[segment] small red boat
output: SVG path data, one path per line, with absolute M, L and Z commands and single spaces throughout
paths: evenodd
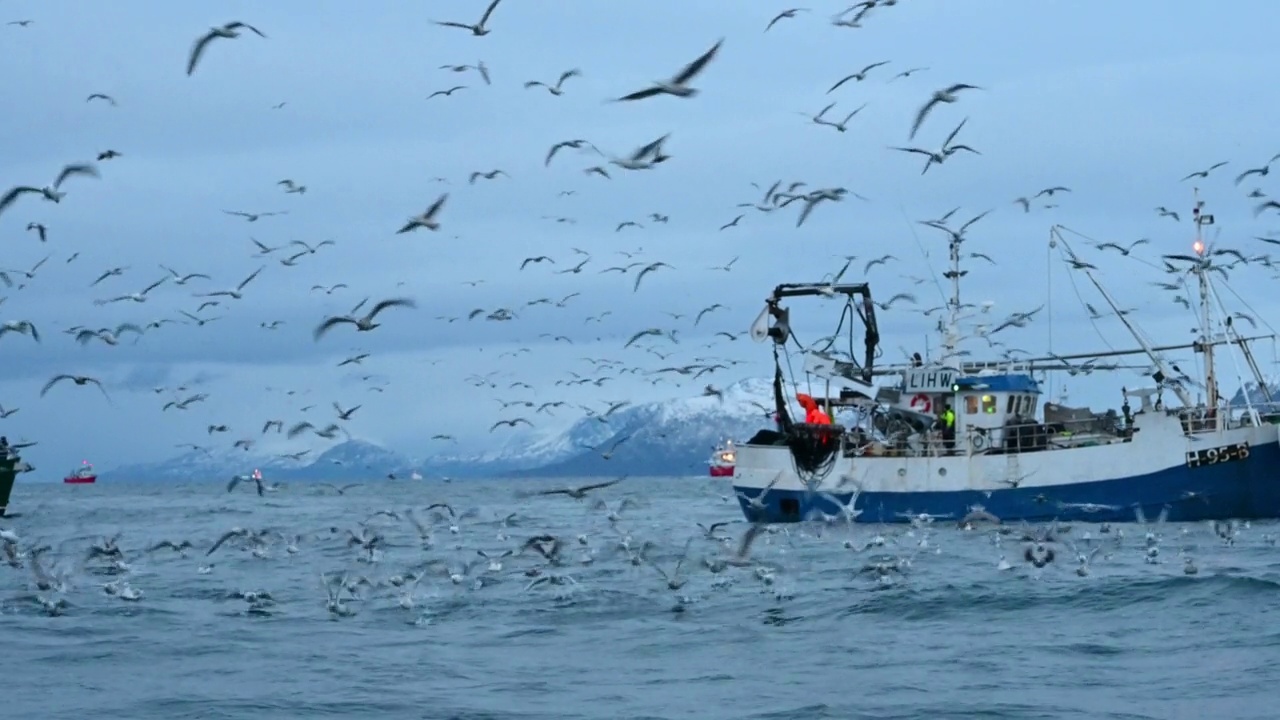
M 732 440 L 728 440 L 714 449 L 709 464 L 709 473 L 711 477 L 733 477 L 735 469 L 736 452 Z
M 64 484 L 92 484 L 96 482 L 97 477 L 93 465 L 87 461 L 82 461 L 82 465 L 71 472 L 64 479 Z

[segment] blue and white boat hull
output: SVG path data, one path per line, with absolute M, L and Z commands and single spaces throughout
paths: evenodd
M 744 513 L 750 521 L 780 523 L 854 514 L 854 522 L 874 523 L 906 522 L 921 515 L 956 521 L 978 508 L 1006 521 L 1132 522 L 1140 511 L 1150 519 L 1165 511 L 1168 521 L 1280 518 L 1280 426 L 1266 424 L 1185 434 L 1177 418 L 1158 412 L 1136 417 L 1138 430 L 1129 440 L 1091 446 L 1021 452 L 891 457 L 838 457 L 827 474 L 806 484 L 797 473 L 789 447 L 774 445 L 740 445 L 734 483 Z

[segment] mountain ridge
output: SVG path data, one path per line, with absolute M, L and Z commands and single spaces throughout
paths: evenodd
M 366 440 L 352 439 L 340 442 L 307 459 L 293 460 L 241 450 L 190 451 L 158 462 L 126 464 L 101 473 L 101 479 L 162 482 L 222 478 L 261 469 L 270 481 L 340 481 L 392 476 L 405 477 L 416 471 L 427 477 L 503 477 L 594 476 L 614 474 L 661 476 L 700 474 L 715 445 L 727 438 L 746 439 L 767 423 L 772 387 L 769 380 L 749 378 L 733 383 L 716 395 L 675 398 L 623 406 L 606 416 L 598 414 L 577 419 L 568 429 L 544 436 L 516 436 L 497 449 L 478 453 L 437 453 L 418 460 Z

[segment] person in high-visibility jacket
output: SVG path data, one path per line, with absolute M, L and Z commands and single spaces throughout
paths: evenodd
M 809 424 L 831 424 L 831 420 L 828 414 L 824 412 L 816 402 L 810 395 L 802 393 L 797 393 L 796 398 L 799 403 L 806 411 L 805 422 Z
M 948 449 L 954 449 L 955 443 L 955 413 L 950 404 L 948 402 L 939 417 L 942 427 L 942 437 L 944 442 L 944 446 Z

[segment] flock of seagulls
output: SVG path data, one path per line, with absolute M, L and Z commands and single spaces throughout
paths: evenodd
M 707 377 L 745 364 L 734 344 L 755 307 L 735 308 L 732 314 L 720 303 L 691 307 L 684 297 L 654 291 L 652 277 L 701 270 L 703 276 L 682 275 L 686 284 L 737 272 L 739 258 L 751 259 L 746 251 L 719 266 L 697 268 L 678 257 L 659 259 L 632 244 L 621 250 L 602 241 L 590 246 L 553 249 L 529 247 L 516 257 L 494 251 L 492 263 L 507 263 L 510 272 L 541 273 L 563 285 L 553 295 L 497 305 L 478 289 L 473 310 L 424 317 L 415 311 L 429 303 L 402 294 L 373 301 L 375 288 L 356 288 L 353 282 L 332 282 L 333 267 L 324 268 L 325 249 L 351 240 L 270 240 L 290 232 L 288 222 L 306 213 L 319 188 L 298 176 L 271 181 L 272 197 L 289 196 L 290 208 L 261 211 L 210 208 L 207 216 L 224 218 L 229 236 L 252 231 L 267 241 L 244 235 L 239 242 L 246 260 L 258 265 L 232 287 L 216 291 L 220 279 L 167 257 L 129 259 L 130 264 L 92 270 L 85 285 L 103 289 L 103 294 L 55 334 L 30 319 L 7 320 L 0 327 L 0 353 L 13 343 L 54 343 L 62 332 L 82 346 L 85 353 L 111 353 L 126 343 L 145 344 L 177 324 L 214 334 L 237 318 L 252 317 L 252 326 L 266 333 L 288 330 L 288 321 L 256 313 L 253 300 L 269 276 L 273 290 L 300 287 L 299 296 L 308 297 L 307 286 L 352 308 L 349 312 L 318 316 L 309 340 L 335 349 L 341 326 L 352 326 L 357 339 L 392 322 L 426 329 L 428 323 L 519 323 L 535 312 L 562 311 L 552 331 L 537 339 L 539 343 L 614 342 L 607 357 L 587 353 L 554 387 L 534 388 L 518 376 L 516 358 L 533 351 L 534 341 L 498 355 L 511 360 L 504 370 L 472 372 L 462 380 L 502 404 L 485 423 L 490 432 L 537 426 L 531 418 L 501 413 L 514 402 L 546 409 L 546 416 L 568 403 L 543 402 L 548 394 L 573 386 L 604 387 L 608 381 L 630 376 L 686 394 L 686 383 L 695 381 L 698 394 L 722 398 L 724 391 L 705 385 Z M 814 97 L 830 95 L 837 99 L 809 119 L 836 139 L 860 134 L 854 119 L 872 111 L 877 86 L 921 78 L 914 115 L 902 118 L 901 136 L 909 140 L 946 122 L 951 129 L 937 148 L 883 144 L 893 157 L 920 156 L 925 161 L 921 172 L 949 172 L 957 152 L 981 159 L 981 151 L 956 139 L 977 114 L 947 120 L 944 106 L 961 105 L 1000 88 L 961 82 L 921 66 L 895 72 L 896 59 L 857 60 L 814 89 Z M 183 445 L 208 454 L 219 446 L 246 451 L 269 439 L 282 458 L 304 459 L 316 448 L 342 441 L 369 411 L 357 415 L 351 399 L 317 401 L 301 377 L 295 387 L 271 390 L 279 395 L 253 403 L 264 416 L 242 426 L 204 412 L 213 389 L 181 383 L 155 389 L 157 418 L 188 414 L 198 418 L 196 435 Z M 119 150 L 94 150 L 96 161 L 63 164 L 47 185 L 16 178 L 0 198 L 0 224 L 25 230 L 44 257 L 28 269 L 0 268 L 0 308 L 19 315 L 37 310 L 26 298 L 28 290 L 51 272 L 73 273 L 83 244 L 59 234 L 59 213 L 74 211 L 75 192 L 94 192 L 88 181 L 113 183 L 112 174 L 103 168 L 130 162 L 136 151 L 122 146 Z M 563 183 L 554 198 L 564 206 L 541 219 L 568 226 L 578 223 L 570 204 L 583 188 L 631 173 L 669 173 L 682 162 L 670 146 L 680 129 L 654 130 L 640 137 L 654 138 L 619 156 L 566 129 L 563 139 L 529 153 L 548 172 L 576 158 L 587 158 L 573 182 L 549 179 L 563 176 L 547 174 L 545 183 Z M 425 210 L 402 221 L 378 219 L 377 232 L 389 240 L 440 243 L 475 240 L 454 216 L 456 205 L 487 187 L 500 188 L 518 173 L 488 164 L 450 178 L 422 179 Z M 724 211 L 737 217 L 705 228 L 708 238 L 720 238 L 790 207 L 799 228 L 821 209 L 856 198 L 869 205 L 876 201 L 842 186 L 823 187 L 792 177 L 751 184 L 750 198 Z M 710 36 L 704 51 L 669 77 L 637 87 L 631 77 L 606 78 L 619 89 L 604 101 L 611 104 L 702 102 L 702 90 L 725 80 L 716 68 L 750 52 L 746 39 Z M 868 259 L 866 248 L 854 246 L 863 255 L 862 274 L 890 286 L 881 310 L 928 318 L 941 309 L 917 301 L 931 279 L 904 273 L 885 275 L 906 264 L 892 254 Z M 254 25 L 233 20 L 195 37 L 184 67 L 190 83 L 202 82 L 205 68 L 227 54 L 251 50 L 245 45 L 272 42 L 272 37 Z M 593 328 L 615 312 L 596 296 L 585 276 L 602 281 L 620 277 L 630 303 L 665 308 L 671 322 L 653 327 L 631 327 L 609 337 Z M 1137 248 L 1151 244 L 1145 239 L 1129 238 L 1095 242 L 1096 260 L 1113 252 L 1123 261 L 1140 262 L 1165 274 L 1159 286 L 1185 306 L 1186 263 L 1174 256 L 1142 255 Z M 461 78 L 476 77 L 483 86 L 458 85 L 432 93 L 433 107 L 448 108 L 455 93 L 500 88 L 517 70 L 490 58 L 462 64 L 447 63 L 438 67 Z M 603 234 L 611 242 L 687 222 L 664 208 L 636 208 L 633 215 L 612 220 Z M 1215 241 L 1205 261 L 1225 276 L 1241 268 L 1262 268 L 1274 278 L 1277 273 L 1265 248 L 1232 248 Z M 1026 327 L 1040 310 L 1012 311 L 1005 319 L 978 317 L 972 337 L 1009 357 L 1023 351 L 1009 346 L 999 332 Z M 475 23 L 435 20 L 437 27 L 465 30 L 477 40 L 475 54 L 486 54 L 490 36 L 517 30 L 503 23 L 503 3 L 492 0 Z M 842 31 L 872 27 L 879 19 L 901 11 L 892 0 L 865 0 L 829 18 L 827 24 Z M 955 244 L 969 241 L 975 224 L 998 209 L 975 212 L 956 210 L 917 223 Z M 384 373 L 364 370 L 379 361 L 379 352 L 361 347 L 334 364 L 359 382 L 359 392 L 382 392 L 391 384 Z M 119 380 L 58 370 L 30 401 L 92 385 L 110 404 Z M 1063 185 L 1049 185 L 1040 191 L 992 202 L 1026 214 L 1051 210 L 1074 192 Z M 581 79 L 597 72 L 585 64 L 561 72 L 555 81 L 517 80 L 526 89 L 544 89 L 558 102 L 584 88 Z M 276 533 L 240 529 L 216 542 L 210 552 L 233 542 L 252 554 L 281 541 Z M 1246 181 L 1265 182 L 1280 153 L 1255 166 L 1253 161 L 1226 179 L 1232 192 Z M 367 523 L 346 539 L 372 559 L 382 547 L 381 532 Z M 762 32 L 775 39 L 781 20 L 793 25 L 816 17 L 800 7 L 771 14 Z M 90 94 L 86 102 L 97 111 L 120 112 L 133 100 L 120 92 Z M 609 425 L 627 400 L 603 399 L 582 408 L 585 415 Z M 535 554 L 549 563 L 568 542 L 556 537 L 507 550 Z M 759 536 L 779 531 L 752 526 L 739 540 L 740 548 L 725 561 L 734 567 L 745 566 L 750 544 Z M 41 410 L 0 397 L 5 402 L 2 428 L 20 427 L 24 418 Z M 823 279 L 834 283 L 844 279 L 858 256 L 844 255 L 831 260 Z M 1280 207 L 1261 185 L 1246 189 L 1259 217 Z M 264 497 L 281 489 L 261 478 L 236 475 L 228 490 L 251 484 Z M 489 281 L 481 267 L 471 279 L 447 274 L 438 281 L 476 290 Z M 1221 161 L 1181 179 L 1211 183 L 1230 162 Z M 614 432 L 603 453 L 614 455 L 635 428 L 609 426 Z M 34 562 L 45 551 L 13 541 L 13 557 Z M 116 540 L 95 546 L 94 559 L 123 557 Z M 579 501 L 614 484 L 557 490 Z M 26 265 L 12 258 L 28 253 L 11 237 L 2 264 Z M 827 115 L 850 96 L 863 100 L 854 110 Z M 1160 206 L 1155 217 L 1183 223 L 1178 213 Z M 1029 550 L 1032 565 L 1048 566 L 1050 555 Z M 965 259 L 996 263 L 990 254 L 966 250 Z M 1267 232 L 1251 241 L 1280 246 L 1280 236 Z M 669 588 L 682 566 L 678 560 L 673 571 L 659 573 Z M 1092 266 L 1086 258 L 1071 257 L 1067 265 L 1077 269 Z M 146 311 L 151 321 L 120 315 L 127 310 Z M 341 604 L 342 591 L 326 594 L 331 608 Z M 30 32 L 33 26 L 27 21 L 5 31 Z M 122 289 L 110 289 L 141 274 L 150 273 Z M 449 184 L 449 191 L 425 190 L 427 185 Z M 438 433 L 437 442 L 454 441 L 452 434 Z M 228 240 L 224 252 L 235 252 L 236 240 Z M 286 105 L 282 102 L 264 110 L 279 111 Z M 449 510 L 447 523 L 460 519 Z M 220 42 L 247 38 L 251 43 Z M 1089 317 L 1104 315 L 1090 308 Z M 492 553 L 481 558 L 496 563 Z M 723 318 L 724 326 L 709 326 Z
M 281 487 L 256 474 L 232 478 L 225 491 L 230 502 L 205 511 L 199 527 L 164 522 L 125 531 L 101 530 L 101 520 L 67 535 L 60 519 L 42 508 L 0 528 L 0 610 L 27 615 L 72 616 L 115 604 L 158 603 L 180 603 L 208 602 L 228 617 L 291 615 L 346 622 L 359 616 L 394 617 L 417 626 L 443 621 L 459 602 L 523 595 L 570 602 L 583 593 L 627 591 L 657 611 L 686 612 L 746 592 L 783 604 L 805 590 L 800 577 L 842 566 L 838 579 L 857 588 L 930 588 L 947 566 L 983 564 L 982 582 L 992 583 L 1007 572 L 1024 580 L 1078 582 L 1097 578 L 1132 579 L 1143 571 L 1164 578 L 1200 575 L 1203 563 L 1234 564 L 1233 552 L 1275 552 L 1276 534 L 1244 522 L 1173 526 L 1138 515 L 1134 525 L 1009 525 L 978 508 L 956 524 L 921 515 L 895 526 L 853 526 L 854 510 L 786 526 L 727 520 L 694 523 L 672 519 L 671 504 L 638 491 L 626 477 L 574 486 L 555 486 L 533 481 L 511 501 L 464 506 L 465 486 L 437 486 L 431 493 L 459 496 L 386 508 L 384 493 L 362 483 Z M 299 504 L 333 513 L 330 526 L 296 520 Z M 315 577 L 314 590 L 306 591 L 285 578 Z M 717 506 L 712 500 L 692 515 L 711 516 Z M 719 507 L 731 508 L 736 499 L 722 494 Z M 193 581 L 205 591 L 193 595 L 187 588 Z M 525 605 L 504 602 L 514 612 Z
M 351 483 L 282 483 L 260 473 L 240 472 L 188 495 L 158 495 L 152 521 L 125 526 L 73 493 L 49 501 L 20 489 L 21 517 L 0 518 L 0 614 L 22 634 L 100 621 L 135 632 L 158 615 L 251 630 L 253 644 L 272 643 L 273 617 L 351 629 L 404 624 L 429 630 L 439 646 L 441 624 L 477 622 L 513 635 L 555 613 L 719 614 L 727 625 L 792 623 L 781 608 L 796 598 L 854 597 L 844 615 L 868 610 L 883 617 L 887 598 L 956 588 L 958 569 L 976 584 L 1061 608 L 1065 590 L 1141 582 L 1145 591 L 1247 572 L 1249 554 L 1275 556 L 1276 528 L 1237 523 L 1175 526 L 1138 516 L 1136 525 L 1013 525 L 978 509 L 957 523 L 919 515 L 892 526 L 858 525 L 852 501 L 791 526 L 741 520 L 763 501 L 704 479 L 673 493 L 624 475 L 635 439 L 660 430 L 632 422 L 628 384 L 723 404 L 726 382 L 768 358 L 741 337 L 767 288 L 739 282 L 743 269 L 776 263 L 776 281 L 872 279 L 884 327 L 925 325 L 945 311 L 945 293 L 901 244 L 855 237 L 811 279 L 739 239 L 761 224 L 787 234 L 843 207 L 853 216 L 878 206 L 876 194 L 776 173 L 749 186 L 712 221 L 639 201 L 595 227 L 589 241 L 494 243 L 487 261 L 465 268 L 436 261 L 456 246 L 491 244 L 467 221 L 470 202 L 528 180 L 515 162 L 489 157 L 461 169 L 421 160 L 420 197 L 367 222 L 366 237 L 308 236 L 303 224 L 336 195 L 357 193 L 353 182 L 336 189 L 296 168 L 273 170 L 260 199 L 243 203 L 216 198 L 184 222 L 219 227 L 218 255 L 237 258 L 231 269 L 186 261 L 175 238 L 129 257 L 99 239 L 63 232 L 81 197 L 120 180 L 114 171 L 146 153 L 124 144 L 81 150 L 96 161 L 50 165 L 51 183 L 0 173 L 0 367 L 39 364 L 38 378 L 0 379 L 0 433 L 34 456 L 33 417 L 56 417 L 73 401 L 112 424 L 122 403 L 146 403 L 149 414 L 135 432 L 170 435 L 196 455 L 270 456 L 298 465 L 418 403 L 433 409 L 424 444 L 449 450 L 465 432 L 459 418 L 478 418 L 479 434 L 496 443 L 579 418 L 604 429 L 592 452 L 617 472 L 572 484 L 526 478 L 514 485 L 417 482 L 394 476 Z M 1001 92 L 997 82 L 959 83 L 937 71 L 861 54 L 854 39 L 839 70 L 815 83 L 806 121 L 780 111 L 798 129 L 838 143 L 862 136 L 880 87 L 919 94 L 892 138 L 876 140 L 887 158 L 928 182 L 985 162 L 996 150 L 971 139 L 983 116 L 969 100 Z M 677 175 L 683 162 L 680 127 L 642 129 L 626 153 L 568 121 L 561 133 L 525 149 L 547 197 L 529 226 L 587 229 L 602 192 L 625 194 L 626 177 Z M 443 113 L 470 96 L 508 88 L 528 102 L 564 103 L 606 78 L 583 59 L 539 73 L 501 61 L 490 45 L 521 26 L 507 22 L 503 0 L 484 0 L 468 22 L 437 20 L 414 32 L 459 36 L 477 49 L 457 58 L 438 57 L 434 37 L 423 45 L 433 68 L 464 83 L 433 92 L 425 113 Z M 244 378 L 164 380 L 149 390 L 127 380 L 116 357 L 169 342 L 199 348 L 222 342 L 252 348 L 243 338 L 288 338 L 324 358 L 262 389 Z M 996 213 L 1041 220 L 1076 197 L 1072 189 L 1047 179 L 977 207 L 910 221 L 928 248 L 960 247 L 966 273 L 1021 261 L 974 243 Z M 1146 308 L 1191 314 L 1185 258 L 1160 254 L 1154 238 L 1105 236 L 1065 260 L 1068 271 L 1112 263 L 1150 280 L 1131 283 Z M 708 49 L 670 77 L 644 86 L 629 77 L 608 77 L 607 107 L 631 110 L 638 103 L 716 102 L 725 67 L 752 52 L 746 38 L 716 34 L 694 46 Z M 180 51 L 166 59 L 181 82 L 201 83 L 216 64 L 288 33 L 265 22 L 220 24 L 195 38 L 182 75 Z M 770 42 L 808 22 L 828 32 L 869 32 L 911 0 L 864 0 L 826 19 L 817 10 L 760 8 L 757 32 Z M 992 314 L 993 302 L 968 304 L 971 346 L 1012 358 L 1024 353 L 1014 337 L 1048 314 L 1036 298 L 1018 297 L 1019 307 Z M 397 366 L 387 335 L 416 332 L 425 338 L 469 325 L 510 339 L 471 347 L 460 370 L 435 357 Z M 1191 180 L 1243 196 L 1263 223 L 1280 207 L 1265 185 L 1277 156 L 1193 172 Z M 399 284 L 366 282 L 333 254 L 383 243 L 430 249 L 427 263 L 405 258 Z M 1202 260 L 1225 278 L 1246 272 L 1277 275 L 1268 252 L 1280 236 L 1262 229 L 1233 248 L 1217 237 Z M 723 250 L 712 260 L 662 247 L 664 235 L 685 230 Z M 127 112 L 137 100 L 120 87 L 88 96 L 92 112 Z M 199 672 L 216 674 L 254 654 L 230 647 L 201 658 Z M 311 310 L 304 320 L 271 312 L 266 298 L 286 294 Z M 522 370 L 554 346 L 557 376 L 544 382 Z M 1188 218 L 1161 206 L 1151 223 L 1184 231 Z M 462 385 L 472 399 L 464 405 L 441 401 L 439 388 Z M 280 101 L 259 109 L 284 118 L 305 104 Z M 40 19 L 0 27 L 17 35 L 55 21 Z M 693 300 L 703 285 L 727 288 L 712 301 Z M 68 288 L 51 306 L 38 294 L 50 285 Z M 831 330 L 796 325 L 806 342 Z M 230 418 L 223 394 L 248 409 Z M 1081 298 L 1080 317 L 1106 317 Z M 1240 313 L 1233 320 L 1260 325 L 1266 319 Z M 806 252 L 781 234 L 789 256 Z M 679 51 L 653 78 L 687 58 Z M 375 653 L 380 635 L 360 635 Z M 107 486 L 106 505 L 123 497 Z

